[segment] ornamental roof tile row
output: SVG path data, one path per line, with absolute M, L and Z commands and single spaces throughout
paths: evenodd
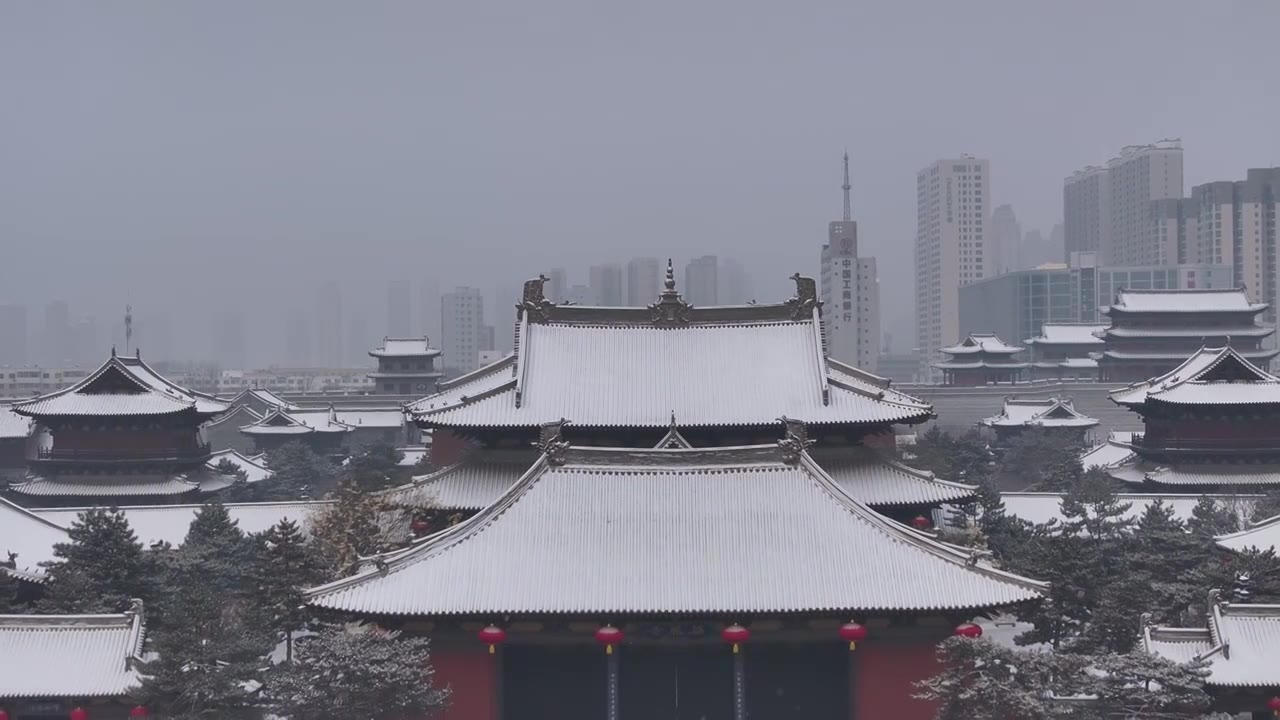
M 309 602 L 316 606 L 364 613 L 393 615 L 594 614 L 955 610 L 1009 605 L 1041 597 L 1044 585 L 993 569 L 969 553 L 887 519 L 851 497 L 804 452 L 790 459 L 778 445 L 701 449 L 570 448 L 556 444 L 497 501 L 459 525 L 374 560 L 357 575 L 308 591 Z
M 1179 662 L 1203 659 L 1208 661 L 1210 672 L 1205 684 L 1214 687 L 1232 687 L 1247 688 L 1280 686 L 1280 662 L 1276 662 L 1276 648 L 1280 646 L 1280 605 L 1215 603 L 1207 618 L 1207 627 L 1201 628 L 1144 627 L 1143 646 L 1149 652 Z
M 1121 289 L 1117 293 L 1115 302 L 1103 312 L 1201 313 L 1216 312 L 1249 312 L 1256 313 L 1266 309 L 1269 305 L 1260 303 L 1251 303 L 1244 288 L 1228 289 Z
M 139 601 L 132 612 L 109 615 L 0 615 L 0 698 L 95 698 L 124 696 L 140 681 L 136 668 L 141 659 L 144 632 L 142 607 Z
M 1280 378 L 1265 371 L 1254 364 L 1242 353 L 1229 346 L 1218 348 L 1202 348 L 1190 356 L 1179 366 L 1161 376 L 1110 392 L 1110 400 L 1135 409 L 1150 401 L 1189 405 L 1223 405 L 1280 403 Z
M 201 489 L 202 471 L 189 473 L 167 474 L 141 474 L 133 473 L 92 475 L 84 474 L 64 474 L 41 476 L 36 475 L 28 476 L 23 482 L 10 485 L 10 490 L 23 495 L 46 497 L 104 497 L 171 496 L 195 492 Z
M 1099 421 L 1075 411 L 1070 398 L 1036 398 L 1020 399 L 1008 396 L 1004 401 L 1001 414 L 983 419 L 980 424 L 989 427 L 1026 427 L 1030 426 L 1050 428 L 1086 428 L 1098 426 Z
M 15 404 L 12 408 L 21 415 L 37 418 L 51 416 L 89 416 L 162 415 L 190 411 L 210 417 L 226 411 L 229 405 L 206 394 L 179 387 L 161 376 L 138 357 L 120 356 L 113 354 L 101 367 L 71 387 Z

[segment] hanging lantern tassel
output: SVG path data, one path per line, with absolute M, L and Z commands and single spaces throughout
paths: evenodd
M 741 645 L 747 642 L 750 637 L 750 633 L 748 629 L 736 623 L 725 628 L 722 632 L 722 639 L 726 642 L 731 644 L 733 653 L 736 654 L 740 652 Z
M 849 651 L 852 652 L 856 649 L 856 644 L 866 639 L 868 632 L 865 626 L 851 621 L 841 626 L 839 632 L 840 638 L 849 643 Z
M 607 656 L 613 654 L 615 645 L 620 645 L 624 639 L 624 635 L 621 630 L 610 625 L 605 625 L 597 630 L 595 634 L 595 638 L 597 642 L 605 647 Z

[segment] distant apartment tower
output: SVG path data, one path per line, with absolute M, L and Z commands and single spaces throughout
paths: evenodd
M 742 263 L 735 258 L 722 258 L 719 263 L 717 283 L 718 304 L 729 305 L 741 305 L 749 303 L 752 297 L 750 280 Z
M 660 272 L 660 264 L 657 258 L 645 257 L 647 258 L 634 258 L 627 263 L 627 306 L 646 306 L 656 301 L 659 293 Z
M 589 280 L 591 295 L 591 304 L 612 307 L 622 306 L 624 294 L 622 266 L 611 263 L 591 267 L 589 273 Z
M 992 241 L 989 248 L 995 266 L 990 275 L 996 276 L 1023 269 L 1024 260 L 1022 228 L 1011 205 L 1005 204 L 995 208 L 991 220 Z
M 958 288 L 986 278 L 993 273 L 994 259 L 985 250 L 990 239 L 990 168 L 988 160 L 962 155 L 960 158 L 940 160 L 921 170 L 917 176 L 917 231 L 914 256 L 916 300 L 917 350 L 928 368 L 942 359 L 939 349 L 962 340 L 958 325 Z
M 443 295 L 441 299 L 441 323 L 442 331 L 441 344 L 443 369 L 452 376 L 466 373 L 478 368 L 479 354 L 482 349 L 491 349 L 491 329 L 484 324 L 484 303 L 480 289 L 469 287 L 457 287 L 454 291 Z
M 719 305 L 718 272 L 718 260 L 716 256 L 708 255 L 691 260 L 686 266 L 684 296 L 689 303 L 696 307 Z
M 880 329 L 879 314 L 879 290 L 875 259 L 858 255 L 857 223 L 852 219 L 848 165 L 847 152 L 844 158 L 844 220 L 829 222 L 828 237 L 821 251 L 820 293 L 823 304 L 823 323 L 830 356 L 836 360 L 873 372 L 878 370 Z
M 407 280 L 395 280 L 388 283 L 387 298 L 387 312 L 386 335 L 390 337 L 408 337 L 413 335 L 411 317 L 412 296 L 411 285 Z
M 1148 145 L 1127 146 L 1103 168 L 1091 166 L 1072 174 L 1064 183 L 1065 250 L 1068 256 L 1072 252 L 1097 250 L 1102 264 L 1131 266 L 1175 264 L 1178 258 L 1163 256 L 1160 247 L 1151 243 L 1150 228 L 1152 201 L 1168 198 L 1181 198 L 1183 191 L 1183 153 L 1180 140 L 1172 139 Z

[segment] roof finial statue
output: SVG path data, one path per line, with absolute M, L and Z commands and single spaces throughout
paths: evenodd
M 796 295 L 785 302 L 792 307 L 792 320 L 802 320 L 811 317 L 813 310 L 821 307 L 817 294 L 817 287 L 814 279 L 795 273 L 790 277 L 796 284 Z
M 571 423 L 562 417 L 561 420 L 544 423 L 540 426 L 539 435 L 539 441 L 535 444 L 541 452 L 546 455 L 548 462 L 553 465 L 563 465 L 566 460 L 566 455 L 570 444 L 561 437 L 564 427 Z
M 523 294 L 521 302 L 517 307 L 519 312 L 527 315 L 530 322 L 545 322 L 549 319 L 551 308 L 555 305 L 545 297 L 544 286 L 548 279 L 545 275 L 541 274 L 536 278 L 524 282 Z
M 675 292 L 676 288 L 673 267 L 673 261 L 669 257 L 665 275 L 664 286 L 664 292 Z
M 669 257 L 664 284 L 664 289 L 656 303 L 649 306 L 652 322 L 658 327 L 678 327 L 688 325 L 690 306 L 684 300 L 676 289 L 672 260 Z
M 798 462 L 801 454 L 814 443 L 808 436 L 806 423 L 783 415 L 779 420 L 785 425 L 785 437 L 777 442 L 778 446 L 782 449 L 784 462 L 791 464 Z

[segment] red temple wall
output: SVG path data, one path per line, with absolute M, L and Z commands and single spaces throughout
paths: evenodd
M 457 463 L 461 460 L 465 451 L 471 448 L 473 443 L 460 435 L 445 429 L 435 429 L 432 434 L 431 461 L 436 468 L 440 468 Z
M 489 655 L 485 646 L 475 642 L 470 647 L 460 646 L 453 647 L 433 645 L 431 658 L 435 673 L 434 681 L 437 686 L 451 688 L 451 699 L 449 708 L 434 720 L 498 720 L 498 678 L 499 658 Z
M 919 691 L 914 684 L 935 674 L 939 669 L 935 645 L 930 642 L 907 644 L 884 644 L 868 642 L 859 646 L 855 653 L 855 679 L 851 704 L 854 720 L 880 720 L 886 718 L 897 720 L 934 720 L 935 705 L 912 697 Z

